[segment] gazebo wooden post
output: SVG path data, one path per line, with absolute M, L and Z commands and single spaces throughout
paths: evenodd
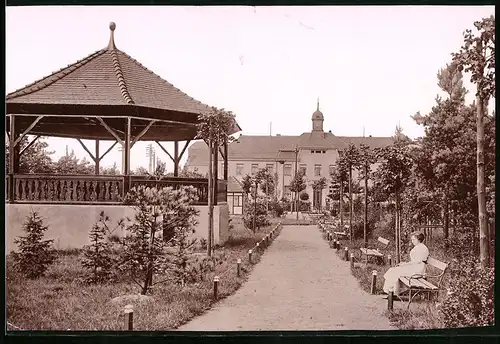
M 124 145 L 124 195 L 127 194 L 130 189 L 130 150 L 131 128 L 131 118 L 127 116 L 126 121 L 126 125 Z
M 174 141 L 174 177 L 178 177 L 179 173 L 179 150 L 178 141 Z
M 216 140 L 214 140 L 213 152 L 214 164 L 214 173 L 213 171 L 214 181 L 213 186 L 214 190 L 213 195 L 214 199 L 213 204 L 216 205 L 218 204 L 218 164 L 219 146 L 219 142 Z
M 228 146 L 227 139 L 225 139 L 224 142 L 223 148 L 224 152 L 223 156 L 224 160 L 224 179 L 227 183 L 228 179 Z
M 100 173 L 100 154 L 99 149 L 100 143 L 99 139 L 96 139 L 95 142 L 95 175 L 99 175 Z
M 8 198 L 10 203 L 14 202 L 14 186 L 15 188 L 14 179 L 14 175 L 16 170 L 15 145 L 16 134 L 15 121 L 15 116 L 10 114 L 10 128 L 9 157 L 9 179 Z

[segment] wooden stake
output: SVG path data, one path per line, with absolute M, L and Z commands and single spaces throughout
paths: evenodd
M 351 269 L 354 269 L 354 255 L 352 252 L 350 255 L 350 265 Z
M 252 264 L 252 250 L 250 250 L 249 249 L 248 254 L 249 263 Z
M 349 253 L 347 245 L 345 248 L 345 253 L 344 257 L 345 261 L 348 261 L 349 259 Z
M 124 310 L 125 316 L 125 330 L 132 331 L 133 329 L 133 305 L 131 304 L 127 304 L 129 305 L 126 305 Z
M 388 261 L 388 265 L 391 266 L 392 266 L 392 259 L 391 255 L 388 255 L 387 257 Z
M 241 259 L 237 259 L 237 277 L 240 277 L 241 275 Z
M 393 310 L 393 300 L 394 294 L 391 290 L 391 292 L 389 292 L 388 297 L 388 310 L 391 311 Z
M 214 300 L 217 300 L 218 296 L 218 288 L 219 278 L 218 276 L 214 276 L 214 280 L 213 281 L 214 285 L 213 289 L 214 287 Z
M 376 292 L 376 286 L 377 274 L 377 270 L 373 270 L 372 273 L 371 291 L 371 294 L 375 294 Z

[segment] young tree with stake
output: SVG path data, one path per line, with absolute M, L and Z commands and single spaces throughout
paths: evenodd
M 471 74 L 471 82 L 477 85 L 476 98 L 477 147 L 477 189 L 478 211 L 480 238 L 480 256 L 481 266 L 485 268 L 489 267 L 489 244 L 488 223 L 486 205 L 485 177 L 484 158 L 484 123 L 485 109 L 491 97 L 495 97 L 495 16 L 490 16 L 474 23 L 474 25 L 478 32 L 475 36 L 469 28 L 464 33 L 464 44 L 458 53 L 452 54 L 454 62 L 458 64 L 458 69 Z
M 208 185 L 208 196 L 209 218 L 208 239 L 207 252 L 208 256 L 212 256 L 214 243 L 213 220 L 214 194 L 214 188 L 213 186 L 217 179 L 217 176 L 213 174 L 214 166 L 214 156 L 219 154 L 219 150 L 221 146 L 226 145 L 234 139 L 230 134 L 233 130 L 236 123 L 234 114 L 230 111 L 226 111 L 215 107 L 212 107 L 210 112 L 198 115 L 199 123 L 197 126 L 198 132 L 197 138 L 203 139 L 207 144 L 209 148 Z

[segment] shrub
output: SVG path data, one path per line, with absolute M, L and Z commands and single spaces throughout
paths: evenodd
M 201 238 L 199 242 L 200 243 L 200 247 L 202 250 L 206 250 L 207 248 L 207 239 L 203 238 Z
M 273 213 L 275 217 L 280 217 L 282 216 L 284 212 L 284 208 L 281 202 L 279 202 L 274 200 L 269 203 L 269 208 Z
M 300 201 L 299 204 L 299 211 L 304 212 L 310 211 L 311 207 L 311 203 L 310 202 Z
M 304 192 L 300 193 L 300 197 L 299 195 L 300 200 L 304 201 L 308 201 L 309 199 L 309 194 L 307 192 Z
M 269 217 L 268 219 L 265 200 L 261 197 L 258 197 L 255 205 L 254 201 L 248 201 L 245 205 L 245 213 L 243 217 L 243 221 L 246 228 L 251 229 L 255 232 L 257 230 L 270 224 Z M 255 228 L 253 228 L 254 224 L 254 215 L 255 217 Z
M 45 226 L 42 219 L 37 212 L 31 210 L 29 215 L 23 225 L 23 229 L 28 235 L 22 236 L 14 241 L 19 246 L 19 252 L 13 252 L 12 255 L 14 262 L 14 267 L 28 278 L 33 279 L 43 276 L 50 265 L 54 263 L 56 259 L 56 253 L 52 246 L 54 240 L 43 240 L 44 233 L 49 227 Z
M 454 278 L 450 280 L 448 294 L 440 307 L 440 312 L 442 315 L 444 323 L 447 328 L 466 327 L 489 326 L 494 325 L 494 269 L 481 269 L 477 262 L 471 263 L 462 264 L 459 274 L 454 274 Z
M 167 243 L 162 238 L 162 234 L 174 228 L 174 237 L 177 244 L 184 239 L 180 237 L 194 232 L 194 227 L 197 222 L 196 217 L 198 213 L 193 204 L 197 199 L 196 189 L 190 186 L 177 189 L 169 187 L 160 189 L 141 186 L 130 190 L 125 199 L 127 204 L 131 205 L 137 213 L 127 228 L 129 234 L 123 241 L 124 248 L 120 258 L 121 262 L 120 269 L 129 275 L 141 288 L 141 294 L 145 295 L 152 285 L 153 274 L 165 274 L 173 264 L 167 254 Z M 184 258 L 178 260 L 174 258 L 174 265 L 183 268 Z M 177 256 L 182 257 L 185 253 L 185 246 Z
M 394 241 L 395 239 L 395 217 L 393 213 L 388 212 L 383 215 L 381 220 L 377 222 L 376 226 L 378 235 L 379 235 L 389 240 Z
M 81 263 L 84 268 L 88 271 L 88 275 L 85 277 L 84 281 L 91 284 L 96 283 L 102 283 L 111 280 L 111 278 L 116 260 L 112 253 L 112 244 L 106 239 L 111 232 L 108 226 L 109 221 L 109 217 L 102 211 L 99 216 L 98 222 L 94 224 L 89 234 L 91 244 L 83 246 L 84 257 Z M 122 226 L 122 222 L 119 222 L 118 226 Z M 114 237 L 113 240 L 117 240 Z

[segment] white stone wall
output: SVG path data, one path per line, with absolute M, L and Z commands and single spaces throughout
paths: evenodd
M 133 217 L 134 211 L 131 207 L 118 205 L 98 205 L 74 205 L 6 204 L 6 226 L 5 243 L 7 252 L 17 249 L 14 240 L 19 236 L 24 235 L 22 224 L 30 212 L 31 208 L 39 213 L 44 220 L 44 224 L 50 226 L 45 235 L 45 239 L 54 239 L 55 246 L 61 249 L 80 248 L 89 243 L 88 235 L 94 223 L 98 221 L 100 212 L 103 211 L 110 217 L 112 229 L 118 220 L 125 217 Z M 214 230 L 215 244 L 221 245 L 228 239 L 228 224 L 229 212 L 227 203 L 221 201 L 214 208 Z M 193 238 L 208 238 L 208 206 L 195 206 L 199 211 L 198 221 Z M 117 229 L 116 235 L 122 236 L 125 234 Z

